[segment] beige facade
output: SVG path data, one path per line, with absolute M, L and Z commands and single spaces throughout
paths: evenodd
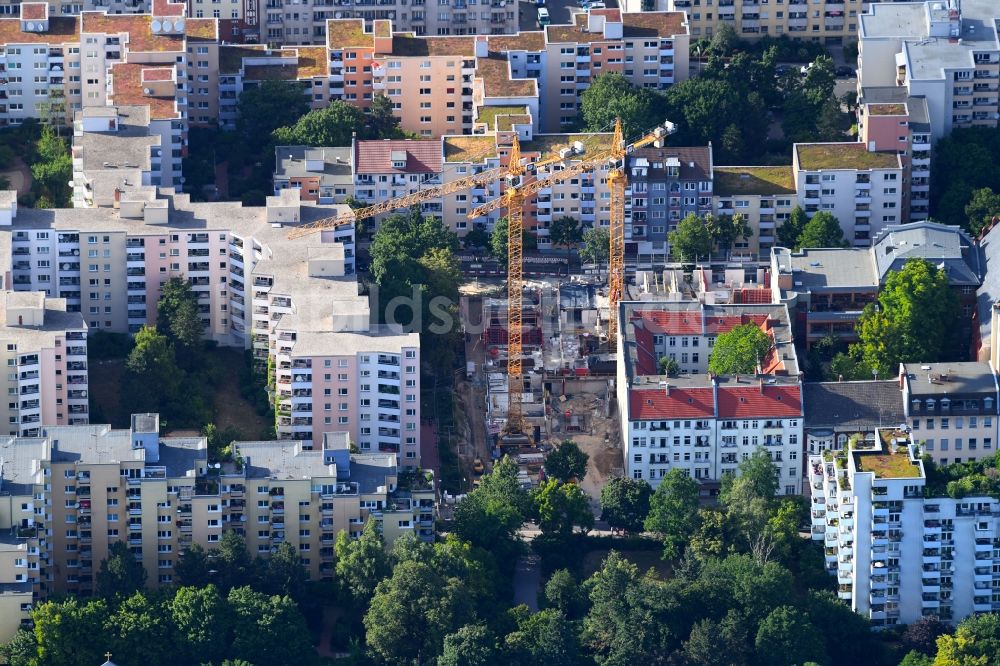
M 395 453 L 350 454 L 348 433 L 328 432 L 320 448 L 309 452 L 296 441 L 236 442 L 236 461 L 217 468 L 209 465 L 205 438 L 161 438 L 156 414 L 137 414 L 129 430 L 113 430 L 108 426 L 47 427 L 39 438 L 6 438 L 0 444 L 0 583 L 0 641 L 28 619 L 30 604 L 51 594 L 88 594 L 94 591 L 94 575 L 112 543 L 123 541 L 145 568 L 152 587 L 174 583 L 174 567 L 182 551 L 194 542 L 210 550 L 228 529 L 245 536 L 250 554 L 267 557 L 281 542 L 292 543 L 313 580 L 332 577 L 334 540 L 341 530 L 357 536 L 367 520 L 376 520 L 388 544 L 408 533 L 426 541 L 432 539 L 436 497 L 432 473 L 423 471 L 399 472 Z
M 765 167 L 724 167 L 716 166 L 713 171 L 714 183 L 714 214 L 743 215 L 753 232 L 749 238 L 736 240 L 732 249 L 733 259 L 753 261 L 766 260 L 770 255 L 770 250 L 777 242 L 777 230 L 798 203 L 793 172 L 791 166 Z
M 714 3 L 709 0 L 655 0 L 654 5 L 658 10 L 683 11 L 688 14 L 693 38 L 711 38 L 723 24 L 731 26 L 742 39 L 750 39 L 766 36 L 776 37 L 784 35 L 802 39 L 822 40 L 826 43 L 838 44 L 857 37 L 859 16 L 865 3 L 860 0 L 789 0 L 785 3 L 767 3 L 767 0 L 720 0 Z M 638 11 L 643 4 L 642 0 L 624 0 L 623 7 L 628 11 Z

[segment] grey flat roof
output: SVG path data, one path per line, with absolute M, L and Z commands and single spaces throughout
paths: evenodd
M 1000 302 L 1000 225 L 997 225 L 981 236 L 978 245 L 983 277 L 981 286 L 977 291 L 977 305 L 979 332 L 979 339 L 984 346 L 996 343 L 991 340 L 992 330 L 991 325 L 993 304 Z M 989 269 L 992 264 L 993 270 Z
M 41 349 L 54 346 L 56 337 L 69 330 L 84 331 L 88 328 L 80 312 L 66 312 L 66 299 L 44 298 L 45 307 L 42 326 L 16 325 L 5 324 L 8 304 L 13 300 L 11 307 L 33 307 L 38 302 L 27 302 L 17 303 L 18 298 L 2 298 L 0 302 L 0 338 L 17 340 L 20 351 L 37 351 Z M 6 292 L 10 295 L 30 294 L 32 298 L 36 292 Z
M 0 492 L 18 496 L 31 495 L 34 484 L 43 482 L 41 470 L 35 470 L 34 461 L 43 459 L 47 453 L 47 445 L 44 439 L 36 438 L 25 438 L 5 437 L 0 439 Z
M 352 150 L 350 146 L 336 147 L 277 146 L 275 150 L 276 162 L 274 177 L 292 178 L 307 177 L 319 177 L 321 185 L 333 185 L 338 184 L 353 185 L 353 176 L 351 164 Z M 311 171 L 306 169 L 306 160 L 320 159 L 323 163 L 323 171 Z
M 914 396 L 958 394 L 995 393 L 996 387 L 994 376 L 987 362 L 943 362 L 941 363 L 910 363 L 902 365 L 909 378 L 910 394 Z
M 848 288 L 869 287 L 876 290 L 879 283 L 868 248 L 847 248 L 813 249 L 804 248 L 798 252 L 786 256 L 793 274 L 793 291 L 821 290 L 825 288 Z
M 880 281 L 884 281 L 889 271 L 899 271 L 908 259 L 923 258 L 945 271 L 951 284 L 979 286 L 980 282 L 980 258 L 971 239 L 960 227 L 944 225 L 927 221 L 887 226 L 873 239 L 873 252 L 878 270 Z
M 902 103 L 907 105 L 909 127 L 912 131 L 921 133 L 930 131 L 930 121 L 926 98 L 922 96 L 910 96 L 906 88 L 901 86 L 864 86 L 859 103 L 865 104 L 874 103 Z
M 329 477 L 336 478 L 336 465 L 327 465 L 324 461 L 324 452 L 320 449 L 303 451 L 301 443 L 292 440 L 237 442 L 236 447 L 246 462 L 245 470 L 248 478 L 267 478 L 291 480 L 318 477 Z
M 880 426 L 892 426 L 905 422 L 902 394 L 897 380 L 877 381 L 813 382 L 803 383 L 804 423 L 806 428 L 827 428 L 858 431 Z

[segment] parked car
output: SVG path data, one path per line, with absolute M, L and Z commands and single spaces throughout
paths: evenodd
M 537 22 L 539 26 L 543 28 L 550 24 L 550 19 L 548 10 L 544 8 L 539 8 L 537 14 Z
M 838 66 L 835 71 L 836 77 L 846 78 L 850 78 L 854 76 L 856 72 L 855 69 L 849 66 Z
M 775 68 L 775 77 L 781 77 L 792 71 L 793 67 L 790 65 L 777 65 Z

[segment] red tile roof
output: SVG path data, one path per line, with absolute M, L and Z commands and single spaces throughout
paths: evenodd
M 643 311 L 638 314 L 638 318 L 642 320 L 648 329 L 654 332 L 675 335 L 700 335 L 702 331 L 702 314 L 698 311 Z
M 648 420 L 680 418 L 713 418 L 714 411 L 713 389 L 709 387 L 702 388 L 671 388 L 668 393 L 664 388 L 635 390 L 630 392 L 629 420 Z
M 413 140 L 381 140 L 357 142 L 355 152 L 356 173 L 384 174 L 391 173 L 441 173 L 443 158 L 440 139 Z M 391 152 L 407 151 L 407 160 L 405 169 L 395 169 L 392 165 Z
M 634 330 L 636 342 L 635 375 L 657 375 L 661 374 L 658 361 L 655 354 L 652 350 L 654 349 L 653 332 L 644 328 L 637 328 Z
M 705 319 L 705 335 L 719 335 L 730 331 L 735 327 L 750 323 L 756 324 L 766 332 L 770 329 L 767 315 L 763 314 L 759 314 L 751 315 L 744 314 L 737 316 L 721 316 L 723 317 L 711 316 Z
M 761 417 L 788 418 L 802 416 L 802 405 L 801 390 L 799 386 L 781 386 L 764 384 L 762 389 L 760 385 L 738 387 L 722 385 L 718 386 L 718 404 L 719 418 L 746 418 Z
M 20 16 L 21 20 L 42 20 L 46 18 L 48 13 L 48 7 L 47 3 L 29 2 L 22 2 L 20 9 Z
M 159 17 L 181 17 L 185 15 L 186 4 L 183 2 L 172 2 L 169 0 L 153 0 L 152 5 L 152 15 Z

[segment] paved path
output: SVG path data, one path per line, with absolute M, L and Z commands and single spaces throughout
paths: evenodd
M 541 577 L 540 560 L 538 555 L 524 555 L 518 561 L 514 577 L 514 604 L 525 604 L 533 611 L 539 611 L 538 599 L 542 576 Z

